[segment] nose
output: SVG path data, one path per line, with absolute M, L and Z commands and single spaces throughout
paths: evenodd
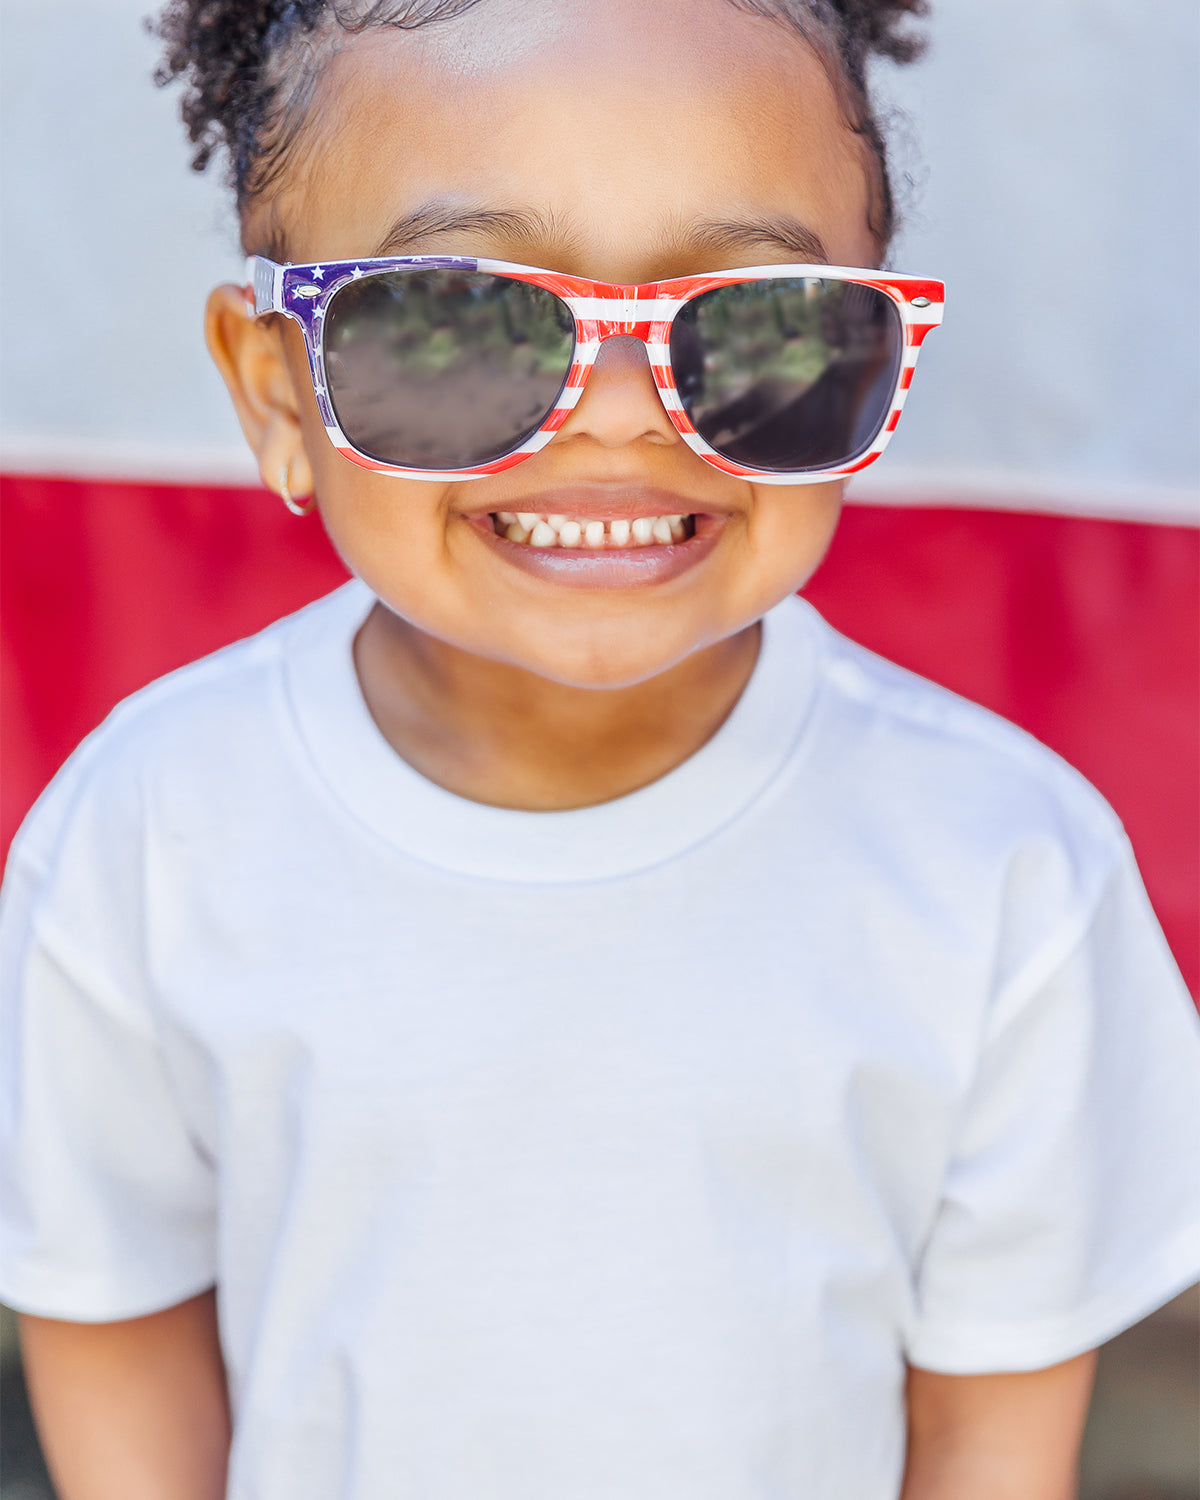
M 581 398 L 559 431 L 559 439 L 588 437 L 605 448 L 614 448 L 641 441 L 668 446 L 681 441 L 659 395 L 650 366 L 647 347 L 643 339 L 623 334 L 601 334 L 600 348 L 595 363 L 589 371 Z

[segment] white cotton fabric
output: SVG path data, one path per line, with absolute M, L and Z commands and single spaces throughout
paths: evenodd
M 3 895 L 0 1297 L 25 1311 L 74 1320 L 115 1320 L 168 1306 L 216 1282 L 237 1427 L 228 1493 L 237 1500 L 760 1500 L 893 1500 L 902 1476 L 904 1361 L 951 1373 L 1036 1369 L 1096 1345 L 1200 1276 L 1200 1044 L 1196 1016 L 1153 919 L 1121 827 L 1086 782 L 1018 730 L 844 641 L 798 600 L 769 614 L 757 669 L 727 724 L 681 768 L 629 798 L 580 811 L 536 814 L 481 807 L 437 789 L 394 756 L 369 718 L 353 673 L 350 643 L 372 599 L 355 583 L 264 633 L 156 684 L 121 707 L 53 782 L 16 842 Z

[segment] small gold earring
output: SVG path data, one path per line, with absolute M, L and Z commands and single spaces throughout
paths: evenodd
M 315 494 L 311 494 L 305 499 L 299 501 L 293 498 L 288 484 L 290 468 L 286 466 L 280 470 L 280 494 L 287 509 L 294 515 L 302 517 L 311 513 L 314 508 L 316 501 Z

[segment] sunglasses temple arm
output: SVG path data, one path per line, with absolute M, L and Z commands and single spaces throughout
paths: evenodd
M 256 255 L 246 258 L 245 267 L 247 304 L 255 317 L 271 312 L 284 312 L 282 280 L 284 267 L 265 257 Z

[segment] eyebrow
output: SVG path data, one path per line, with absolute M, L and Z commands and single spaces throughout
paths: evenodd
M 784 250 L 799 263 L 829 265 L 829 255 L 825 244 L 817 233 L 789 215 L 755 217 L 747 220 L 709 220 L 689 228 L 685 241 L 690 249 L 700 245 L 715 250 L 739 251 L 759 244 Z
M 380 257 L 403 252 L 414 243 L 447 234 L 480 234 L 489 238 L 526 243 L 533 242 L 546 244 L 563 241 L 563 226 L 551 216 L 532 208 L 466 208 L 446 202 L 432 201 L 396 218 L 372 255 Z
M 378 257 L 405 253 L 415 244 L 449 234 L 477 234 L 489 240 L 541 247 L 573 248 L 579 238 L 560 218 L 532 207 L 506 208 L 464 206 L 443 200 L 433 200 L 397 217 L 371 255 Z M 819 235 L 790 215 L 766 215 L 743 219 L 714 219 L 674 224 L 655 246 L 656 255 L 693 259 L 703 251 L 737 256 L 759 245 L 786 252 L 791 260 L 808 264 L 829 264 L 829 254 Z

